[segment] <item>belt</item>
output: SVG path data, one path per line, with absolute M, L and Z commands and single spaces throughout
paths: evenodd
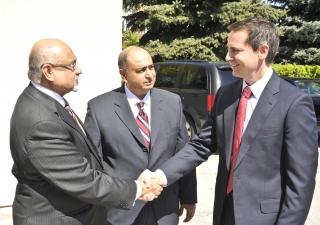
M 233 191 L 232 191 L 228 194 L 227 195 L 228 197 L 233 199 Z

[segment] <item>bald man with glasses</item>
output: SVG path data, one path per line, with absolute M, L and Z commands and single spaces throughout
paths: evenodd
M 18 98 L 11 120 L 10 137 L 10 146 L 14 163 L 12 171 L 17 180 L 16 194 L 13 204 L 13 224 L 43 224 L 58 225 L 63 224 L 82 225 L 97 225 L 104 224 L 107 219 L 106 207 L 129 210 L 133 206 L 136 199 L 147 200 L 152 200 L 158 196 L 162 190 L 163 183 L 157 180 L 148 188 L 141 182 L 143 174 L 136 180 L 127 180 L 111 177 L 103 173 L 104 169 L 102 158 L 87 131 L 80 120 L 63 97 L 67 93 L 78 90 L 79 75 L 83 72 L 76 62 L 77 58 L 70 47 L 62 41 L 55 39 L 43 39 L 33 45 L 29 58 L 29 68 L 28 75 L 31 82 Z

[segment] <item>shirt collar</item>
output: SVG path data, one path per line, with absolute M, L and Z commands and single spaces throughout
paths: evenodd
M 270 68 L 267 72 L 262 78 L 252 85 L 251 84 L 250 88 L 254 96 L 258 99 L 259 99 L 263 91 L 271 77 L 273 73 L 273 70 L 270 66 Z M 242 91 L 247 86 L 248 86 L 244 79 L 243 80 Z
M 135 106 L 138 103 L 142 101 L 143 102 L 148 106 L 150 106 L 150 89 L 147 93 L 143 99 L 141 100 L 135 95 L 130 91 L 126 84 L 124 85 L 125 87 L 125 91 L 129 104 L 131 108 Z
M 63 98 L 57 93 L 38 84 L 32 81 L 31 80 L 32 85 L 42 92 L 48 95 L 58 101 L 63 107 L 65 106 L 65 102 Z

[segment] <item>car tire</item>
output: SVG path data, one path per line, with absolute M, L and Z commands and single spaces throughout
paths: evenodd
M 188 137 L 190 141 L 194 136 L 196 132 L 195 125 L 193 120 L 190 115 L 186 114 L 185 113 L 186 123 L 186 129 L 187 127 Z

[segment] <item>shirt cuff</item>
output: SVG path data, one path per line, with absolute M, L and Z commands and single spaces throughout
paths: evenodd
M 167 179 L 163 171 L 159 169 L 158 168 L 155 172 L 159 174 L 160 175 L 162 180 L 165 182 L 165 186 L 164 187 L 168 186 L 167 185 Z
M 135 182 L 137 186 L 136 198 L 134 199 L 136 200 L 141 196 L 142 192 L 142 186 L 140 182 L 135 180 Z M 134 201 L 133 205 L 133 207 L 135 203 Z

